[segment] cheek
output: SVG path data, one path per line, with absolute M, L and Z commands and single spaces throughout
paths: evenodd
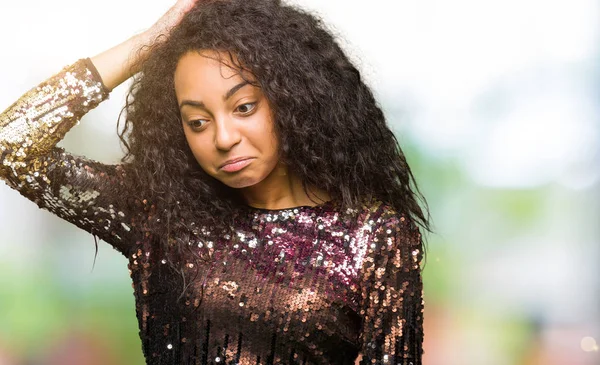
M 278 139 L 274 134 L 273 130 L 264 130 L 261 139 L 261 150 L 263 161 L 263 169 L 262 173 L 267 175 L 271 173 L 274 168 L 278 165 L 279 161 L 279 143 Z
M 270 156 L 271 160 L 273 160 L 276 164 L 278 157 L 279 140 L 272 134 L 270 134 L 271 137 L 267 139 L 266 143 L 267 149 L 265 152 Z
M 197 136 L 190 133 L 186 133 L 186 139 L 189 147 L 196 160 L 202 168 L 206 171 L 208 167 L 211 160 L 210 151 L 206 149 L 207 143 Z
M 258 116 L 260 122 L 256 123 L 256 127 L 253 132 L 254 138 L 261 146 L 262 151 L 265 155 L 272 156 L 276 155 L 279 145 L 279 141 L 276 135 L 274 123 L 273 118 L 271 114 L 267 112 L 263 112 L 262 115 Z

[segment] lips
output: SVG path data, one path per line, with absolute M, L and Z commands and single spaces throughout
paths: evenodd
M 222 168 L 226 166 L 227 165 L 242 161 L 252 158 L 250 157 L 237 157 L 239 158 L 235 158 L 228 160 L 219 166 L 219 168 Z
M 222 168 L 221 166 L 220 170 L 228 173 L 234 173 L 239 171 L 243 169 L 252 163 L 253 158 L 248 158 L 244 159 L 239 159 L 236 161 L 231 163 L 225 164 Z

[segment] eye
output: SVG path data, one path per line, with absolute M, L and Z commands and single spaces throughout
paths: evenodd
M 207 120 L 202 119 L 198 119 L 196 120 L 191 120 L 187 122 L 187 123 L 190 128 L 198 130 L 198 129 L 202 128 L 206 121 Z
M 246 114 L 255 109 L 256 103 L 246 103 L 241 105 L 237 108 L 242 114 Z

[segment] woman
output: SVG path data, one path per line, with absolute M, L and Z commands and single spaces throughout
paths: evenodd
M 400 148 L 368 86 L 318 18 L 275 0 L 230 0 L 204 1 L 180 0 L 152 28 L 95 57 L 77 61 L 27 93 L 0 115 L 0 177 L 34 203 L 104 240 L 128 258 L 144 355 L 148 364 L 422 364 L 423 310 L 421 263 L 425 251 L 417 222 L 429 231 L 429 225 L 409 184 L 413 177 Z M 111 90 L 133 75 L 134 79 L 125 107 L 126 121 L 119 135 L 127 150 L 120 165 L 107 165 L 68 153 L 55 145 L 82 116 L 108 97 Z

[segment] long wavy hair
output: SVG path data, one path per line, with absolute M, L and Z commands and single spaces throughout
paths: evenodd
M 275 128 L 280 143 L 279 158 L 307 185 L 319 186 L 345 207 L 355 206 L 365 199 L 375 198 L 391 204 L 398 211 L 406 214 L 429 232 L 430 222 L 417 202 L 417 192 L 427 208 L 427 203 L 419 191 L 401 148 L 372 92 L 362 79 L 360 73 L 344 53 L 321 19 L 303 10 L 276 0 L 205 0 L 199 2 L 166 37 L 150 45 L 149 56 L 139 67 L 140 71 L 134 78 L 123 110 L 126 114 L 125 123 L 119 136 L 127 151 L 122 160 L 128 174 L 132 177 L 132 194 L 145 200 L 150 216 L 145 228 L 160 238 L 160 244 L 164 252 L 183 252 L 187 242 L 178 242 L 174 233 L 184 225 L 200 219 L 211 227 L 220 227 L 225 230 L 232 225 L 235 214 L 244 204 L 238 191 L 225 185 L 204 172 L 195 159 L 186 141 L 174 87 L 174 73 L 180 56 L 195 50 L 218 50 L 229 56 L 227 61 L 240 71 L 251 73 L 273 108 Z

